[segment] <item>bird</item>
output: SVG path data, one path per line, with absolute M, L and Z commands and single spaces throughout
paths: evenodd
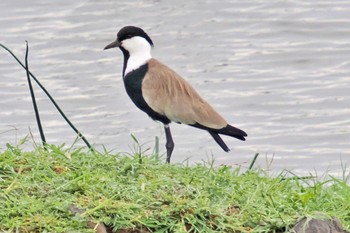
M 117 38 L 111 43 L 104 47 L 104 50 L 115 48 L 119 48 L 123 55 L 124 59 L 123 63 L 122 76 L 125 88 L 128 95 L 136 106 L 154 120 L 163 123 L 166 139 L 166 162 L 170 163 L 171 156 L 174 148 L 174 143 L 170 129 L 170 123 L 175 122 L 181 124 L 185 124 L 208 132 L 220 147 L 226 152 L 231 151 L 219 135 L 219 134 L 233 137 L 240 140 L 245 141 L 247 133 L 242 130 L 231 125 L 206 101 L 197 92 L 189 83 L 172 69 L 151 56 L 151 50 L 154 46 L 153 42 L 149 35 L 141 28 L 136 26 L 123 26 L 117 33 Z

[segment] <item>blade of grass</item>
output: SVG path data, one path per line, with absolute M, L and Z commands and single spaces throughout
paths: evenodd
M 249 166 L 248 170 L 251 170 L 253 167 L 259 154 L 260 153 L 256 153 L 254 156 L 252 161 Z
M 157 135 L 155 138 L 155 146 L 154 151 L 155 157 L 158 162 L 159 158 L 159 138 Z

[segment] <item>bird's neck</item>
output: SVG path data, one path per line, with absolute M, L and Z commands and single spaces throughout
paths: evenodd
M 137 69 L 148 62 L 152 57 L 150 51 L 146 50 L 135 52 L 130 53 L 130 52 L 125 50 L 123 51 L 124 57 L 123 76 L 124 77 L 129 73 L 132 71 Z

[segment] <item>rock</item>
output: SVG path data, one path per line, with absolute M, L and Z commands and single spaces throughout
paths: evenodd
M 305 217 L 304 217 L 298 221 L 294 227 L 293 226 L 292 232 L 297 233 L 348 233 L 350 232 L 344 230 L 340 223 L 339 219 L 338 219 L 334 217 L 331 219 L 312 219 Z
M 96 223 L 92 221 L 88 220 L 87 219 L 87 224 L 90 229 L 95 229 L 96 233 L 107 233 L 109 232 L 105 225 L 102 223 Z M 84 213 L 86 211 L 82 209 L 81 209 L 76 206 L 72 204 L 71 203 L 68 207 L 69 209 L 72 213 L 80 215 Z

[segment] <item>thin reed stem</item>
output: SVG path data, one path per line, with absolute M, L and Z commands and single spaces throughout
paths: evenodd
M 28 69 L 28 72 L 29 74 L 44 92 L 56 108 L 60 114 L 69 125 L 84 142 L 91 151 L 94 151 L 93 147 L 91 145 L 88 141 L 73 124 L 67 117 L 50 94 L 46 89 L 31 72 Z M 7 52 L 9 52 L 16 61 L 25 69 L 27 69 L 26 68 L 20 60 L 14 55 L 12 51 L 7 48 L 7 47 L 0 43 L 0 47 L 4 48 Z
M 34 92 L 33 88 L 29 74 L 28 57 L 29 48 L 28 47 L 28 43 L 26 40 L 26 46 L 25 63 L 25 67 L 27 78 L 28 83 L 32 101 L 36 119 L 42 142 L 43 145 L 46 150 L 46 140 L 42 126 L 40 117 L 38 109 Z

